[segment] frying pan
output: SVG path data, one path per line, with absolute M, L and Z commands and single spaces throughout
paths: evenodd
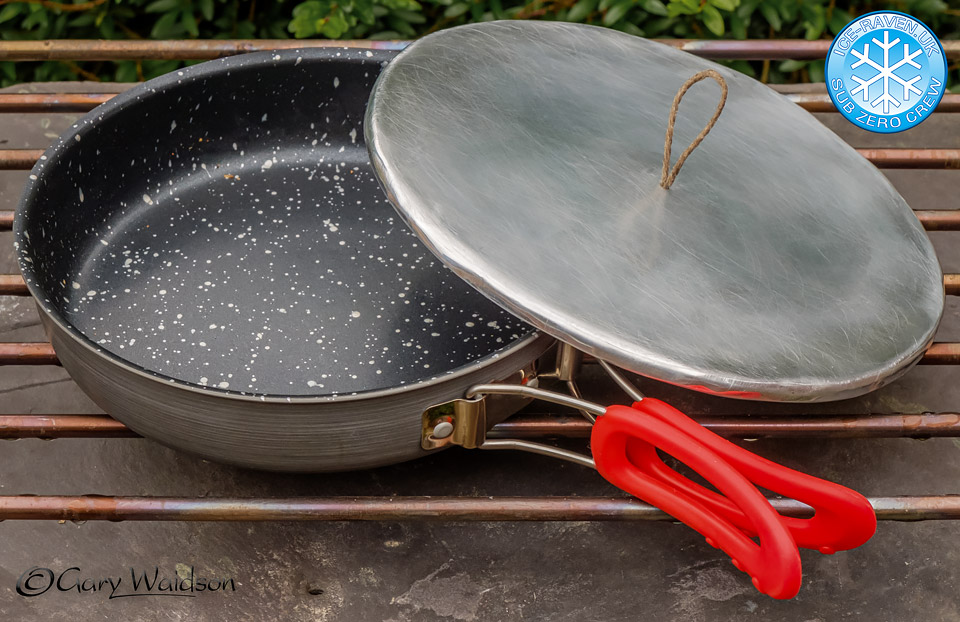
M 681 518 L 731 555 L 761 591 L 782 599 L 798 593 L 801 574 L 798 546 L 829 552 L 860 546 L 877 525 L 867 499 L 848 489 L 775 465 L 711 434 L 667 404 L 637 395 L 633 406 L 603 406 L 536 388 L 532 366 L 554 341 L 483 296 L 460 276 L 497 301 L 496 285 L 453 263 L 456 275 L 441 262 L 452 248 L 469 252 L 485 243 L 482 225 L 443 238 L 454 245 L 427 249 L 440 218 L 410 211 L 411 170 L 432 171 L 426 182 L 458 155 L 449 132 L 429 149 L 409 150 L 403 185 L 382 174 L 391 193 L 384 195 L 368 155 L 363 118 L 382 67 L 395 56 L 389 50 L 329 49 L 255 54 L 204 63 L 132 88 L 86 116 L 46 152 L 33 170 L 13 223 L 23 275 L 41 310 L 41 318 L 64 368 L 102 408 L 140 434 L 211 459 L 247 467 L 293 471 L 333 471 L 372 467 L 407 460 L 446 446 L 522 449 L 594 466 L 607 480 Z M 526 441 L 485 440 L 485 430 L 533 397 L 574 406 L 596 421 L 590 441 L 594 459 Z M 812 520 L 780 517 L 755 486 L 792 496 L 817 509 Z M 488 204 L 489 179 L 479 189 L 445 187 L 430 204 Z M 657 456 L 659 447 L 698 470 L 722 495 L 673 473 Z M 437 138 L 426 122 L 408 126 L 387 115 L 408 146 L 420 135 Z M 371 144 L 382 173 L 399 164 L 395 154 Z M 379 92 L 372 107 L 420 101 Z M 564 357 L 575 358 L 571 344 L 563 343 L 555 377 L 563 379 Z M 631 395 L 636 391 L 602 357 L 600 363 Z M 496 256 L 522 275 L 528 264 Z M 409 230 L 388 199 L 409 219 L 418 235 Z M 538 326 L 567 334 L 536 317 Z M 501 246 L 515 231 L 497 236 Z M 459 143 L 474 141 L 476 128 Z M 563 341 L 590 346 L 574 336 Z
M 123 93 L 84 117 L 43 155 L 31 174 L 14 223 L 23 276 L 40 309 L 42 322 L 64 367 L 100 407 L 142 435 L 213 460 L 254 468 L 293 471 L 351 470 L 399 462 L 421 455 L 421 415 L 429 407 L 459 398 L 473 384 L 516 377 L 553 342 L 485 298 L 441 265 L 407 228 L 384 197 L 369 163 L 362 124 L 366 101 L 383 64 L 396 55 L 392 50 L 325 49 L 253 54 L 209 62 L 163 76 Z M 487 411 L 489 425 L 509 415 L 506 405 Z

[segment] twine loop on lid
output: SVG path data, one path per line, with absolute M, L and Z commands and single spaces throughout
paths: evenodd
M 663 164 L 660 185 L 663 189 L 669 189 L 673 183 L 686 160 L 689 156 L 699 145 L 715 125 L 725 105 L 728 92 L 727 84 L 723 77 L 716 71 L 711 68 L 697 73 L 688 79 L 679 89 L 672 103 L 665 139 Z M 713 78 L 721 87 L 721 97 L 714 114 L 704 128 L 679 157 L 671 170 L 669 166 L 676 118 L 680 102 L 687 91 L 696 83 L 707 78 Z

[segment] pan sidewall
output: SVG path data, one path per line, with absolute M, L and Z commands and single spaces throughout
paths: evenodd
M 541 334 L 502 356 L 479 365 L 467 373 L 414 388 L 381 393 L 375 397 L 323 401 L 242 399 L 222 393 L 197 391 L 134 371 L 91 349 L 62 328 L 41 310 L 41 319 L 61 363 L 78 385 L 98 406 L 142 436 L 213 461 L 252 469 L 291 472 L 333 472 L 365 469 L 399 463 L 429 454 L 420 447 L 422 413 L 429 407 L 463 397 L 468 387 L 504 378 L 538 358 L 554 341 Z

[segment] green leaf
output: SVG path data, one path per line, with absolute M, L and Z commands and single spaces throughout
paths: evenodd
M 387 18 L 387 23 L 392 29 L 397 31 L 407 37 L 414 37 L 416 33 L 412 26 L 408 23 L 393 16 Z
M 96 21 L 102 20 L 105 13 L 96 14 L 88 11 L 77 16 L 72 19 L 68 25 L 72 28 L 83 28 L 89 26 L 94 25 Z
M 470 7 L 466 2 L 457 2 L 448 7 L 444 12 L 443 16 L 451 19 L 459 17 L 468 11 Z
M 349 4 L 344 6 L 344 10 L 348 13 L 352 11 L 356 18 L 365 25 L 371 26 L 376 22 L 375 6 L 372 1 L 362 0 L 358 0 L 351 5 Z
M 645 0 L 641 5 L 644 11 L 653 15 L 662 16 L 667 16 L 668 13 L 666 5 L 660 0 Z
M 566 19 L 571 22 L 582 22 L 592 13 L 596 10 L 598 0 L 579 0 L 570 10 Z
M 181 61 L 171 60 L 152 61 L 146 60 L 142 62 L 143 73 L 146 79 L 150 79 L 170 72 L 182 66 Z
M 182 24 L 177 20 L 180 16 L 178 12 L 169 12 L 160 17 L 154 25 L 151 31 L 151 37 L 155 39 L 170 39 L 181 35 L 184 31 Z
M 56 19 L 49 34 L 50 38 L 62 38 L 62 34 L 66 25 L 68 17 L 67 13 L 61 13 Z
M 826 27 L 826 16 L 823 7 L 815 5 L 805 5 L 802 10 L 805 19 L 802 24 L 805 28 L 805 38 L 809 40 L 815 40 L 819 38 Z
M 760 3 L 761 0 L 743 0 L 740 4 L 735 13 L 746 20 L 752 15 L 756 8 Z
M 109 14 L 101 14 L 106 16 L 104 18 L 97 26 L 100 36 L 105 39 L 112 39 L 116 38 L 116 32 L 114 19 Z
M 20 26 L 27 30 L 37 27 L 44 29 L 48 26 L 48 18 L 49 14 L 40 6 L 40 11 L 33 10 L 32 8 L 40 5 L 30 5 L 31 9 L 30 13 Z M 40 32 L 33 33 L 41 38 L 43 38 L 44 33 Z
M 733 13 L 730 18 L 730 29 L 733 37 L 738 40 L 743 40 L 747 38 L 747 21 L 737 13 Z
M 634 6 L 634 0 L 619 0 L 607 11 L 605 13 L 602 19 L 603 26 L 611 26 L 616 23 L 626 15 L 628 11 Z
M 9 61 L 0 62 L 0 70 L 5 78 L 9 81 L 13 82 L 16 81 L 16 63 Z
M 426 23 L 427 19 L 422 13 L 406 10 L 396 10 L 392 14 L 407 22 L 413 24 L 421 24 Z
M 695 9 L 691 9 L 681 2 L 677 0 L 671 0 L 667 7 L 668 17 L 675 18 L 681 15 L 694 15 L 699 12 L 699 8 Z
M 825 61 L 811 61 L 808 66 L 808 70 L 811 82 L 825 82 Z
M 20 14 L 21 12 L 22 5 L 18 4 L 9 4 L 5 6 L 0 11 L 0 23 L 6 22 Z
M 122 61 L 117 63 L 116 70 L 114 74 L 114 80 L 118 82 L 134 82 L 138 81 L 136 66 L 136 63 L 132 61 Z
M 784 73 L 790 73 L 801 70 L 807 65 L 807 61 L 787 60 L 779 63 L 779 70 Z
M 798 14 L 801 6 L 806 6 L 795 2 L 789 2 L 787 3 L 781 3 L 780 12 L 781 20 L 790 23 L 794 22 L 798 17 Z
M 379 0 L 384 6 L 390 9 L 395 9 L 420 10 L 422 9 L 421 5 L 415 0 Z M 452 4 L 452 0 L 451 2 L 444 2 L 441 4 L 448 5 Z
M 767 4 L 763 4 L 759 8 L 762 14 L 770 25 L 775 31 L 780 31 L 782 24 L 778 11 L 773 7 Z
M 727 11 L 734 11 L 739 5 L 739 0 L 710 0 L 710 4 L 719 9 Z
M 343 11 L 339 8 L 332 11 L 330 15 L 326 18 L 321 20 L 318 25 L 318 31 L 324 36 L 331 39 L 336 39 L 341 37 L 349 29 L 350 25 Z
M 197 22 L 192 12 L 188 10 L 184 10 L 182 13 L 182 18 L 181 22 L 183 26 L 190 35 L 194 37 L 199 37 L 199 32 Z
M 674 22 L 672 19 L 666 17 L 658 19 L 645 23 L 645 28 L 646 36 L 656 36 L 667 30 Z
M 853 19 L 851 14 L 842 10 L 834 9 L 828 23 L 831 33 L 835 35 L 839 34 Z
M 328 2 L 321 2 L 318 0 L 308 0 L 307 2 L 303 2 L 295 7 L 292 12 L 293 17 L 286 28 L 290 32 L 297 38 L 305 38 L 317 35 L 320 27 L 319 22 L 325 18 L 329 12 L 330 6 Z M 252 27 L 254 26 L 248 22 L 241 22 L 238 26 L 238 33 L 243 24 L 248 24 Z M 255 34 L 255 28 L 253 30 Z
M 753 67 L 749 62 L 741 60 L 737 60 L 733 61 L 730 61 L 724 64 L 740 72 L 752 77 L 756 77 L 756 73 Z
M 143 10 L 147 13 L 165 13 L 179 7 L 180 5 L 180 0 L 156 0 L 146 6 Z
M 198 0 L 198 6 L 201 13 L 204 19 L 208 21 L 212 21 L 214 17 L 214 0 Z
M 249 39 L 256 37 L 256 25 L 247 20 L 237 23 L 237 37 Z
M 401 39 L 402 37 L 399 32 L 386 30 L 369 35 L 367 39 L 374 40 L 392 40 Z
M 719 37 L 723 35 L 725 30 L 724 22 L 722 17 L 718 10 L 712 5 L 707 4 L 703 8 L 702 17 L 704 25 L 715 35 Z

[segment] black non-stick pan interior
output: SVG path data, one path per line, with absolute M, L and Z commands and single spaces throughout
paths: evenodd
M 442 375 L 495 353 L 532 329 L 480 295 L 441 265 L 407 228 L 388 203 L 373 174 L 364 144 L 362 122 L 367 98 L 380 69 L 394 54 L 388 51 L 316 50 L 254 54 L 208 63 L 162 77 L 116 98 L 87 116 L 50 151 L 35 170 L 18 212 L 17 229 L 25 276 L 36 295 L 61 323 L 117 358 L 171 380 L 230 392 L 294 396 L 342 394 L 394 387 Z

